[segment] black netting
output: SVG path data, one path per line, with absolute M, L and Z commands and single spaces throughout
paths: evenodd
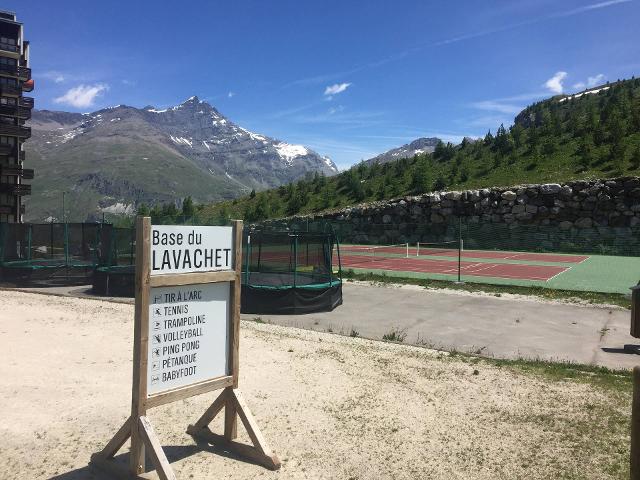
M 108 224 L 58 223 L 49 223 L 45 224 L 0 224 L 0 256 L 1 280 L 6 283 L 17 284 L 56 285 L 90 284 L 93 271 L 99 264 L 101 246 L 109 236 L 112 226 Z
M 244 235 L 244 261 L 243 276 L 244 284 L 261 287 L 281 288 L 312 287 L 316 285 L 330 285 L 335 281 L 340 281 L 333 273 L 333 249 L 335 241 L 333 235 L 316 233 L 262 232 L 254 232 Z

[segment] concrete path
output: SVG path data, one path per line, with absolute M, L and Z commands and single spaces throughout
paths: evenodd
M 405 343 L 413 343 L 440 349 L 474 353 L 502 358 L 536 358 L 606 366 L 612 368 L 631 368 L 640 362 L 640 355 L 626 353 L 623 349 L 625 344 L 640 344 L 640 340 L 629 336 L 630 313 L 626 310 L 588 307 L 504 296 L 480 295 L 440 290 L 429 290 L 412 286 L 380 286 L 346 283 L 343 290 L 344 304 L 331 312 L 302 315 L 259 315 L 261 321 L 287 326 L 349 334 L 353 330 L 363 337 L 377 339 L 394 329 L 406 333 Z M 86 287 L 60 287 L 45 289 L 21 289 L 61 295 L 91 296 Z M 257 315 L 243 315 L 244 320 L 253 320 Z M 119 301 L 134 303 L 132 299 L 113 299 Z
M 376 286 L 346 283 L 343 290 L 344 304 L 332 312 L 303 315 L 260 315 L 262 321 L 289 326 L 348 334 L 354 330 L 364 337 L 379 339 L 394 328 L 406 333 L 405 343 L 414 343 L 441 349 L 475 353 L 502 358 L 536 358 L 606 366 L 612 368 L 631 368 L 640 362 L 640 355 L 624 353 L 624 344 L 640 344 L 640 339 L 635 339 L 629 335 L 630 312 L 625 310 L 587 307 L 531 300 L 460 293 L 411 287 Z M 253 319 L 257 315 L 242 315 L 245 320 Z

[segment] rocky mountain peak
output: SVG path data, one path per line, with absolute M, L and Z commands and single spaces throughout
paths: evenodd
M 34 166 L 38 172 L 33 184 L 35 189 L 39 188 L 38 179 L 53 181 L 54 173 L 71 182 L 76 192 L 91 191 L 90 198 L 101 198 L 99 206 L 88 212 L 92 214 L 116 204 L 135 205 L 143 202 L 149 204 L 192 196 L 195 201 L 205 202 L 242 195 L 251 191 L 274 187 L 298 180 L 309 173 L 319 172 L 329 176 L 339 172 L 334 163 L 305 146 L 292 144 L 250 131 L 232 122 L 207 102 L 194 95 L 180 104 L 167 108 L 148 105 L 141 109 L 120 104 L 85 114 L 34 110 L 31 122 L 33 137 L 28 146 L 37 151 L 44 163 Z M 47 209 L 47 205 L 38 206 L 31 202 L 31 211 Z M 59 182 L 47 184 L 47 191 L 61 187 Z M 64 165 L 69 171 L 62 171 L 59 166 Z
M 421 137 L 409 143 L 397 148 L 392 149 L 368 160 L 364 162 L 370 164 L 375 163 L 384 163 L 410 157 L 424 153 L 432 153 L 440 141 L 442 140 L 436 137 Z

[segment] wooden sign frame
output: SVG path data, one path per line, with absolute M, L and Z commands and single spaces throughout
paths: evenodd
M 150 271 L 151 243 L 151 218 L 138 216 L 136 220 L 136 265 L 135 274 L 136 290 L 131 415 L 114 436 L 101 451 L 92 455 L 90 464 L 117 476 L 137 478 L 146 471 L 145 456 L 149 457 L 160 479 L 165 480 L 177 479 L 147 416 L 147 409 L 220 389 L 224 389 L 198 420 L 187 428 L 187 432 L 195 438 L 245 457 L 272 470 L 280 469 L 280 460 L 270 449 L 238 388 L 239 360 L 240 298 L 242 261 L 242 220 L 233 221 L 233 270 L 170 274 L 151 276 Z M 149 310 L 150 288 L 209 283 L 230 282 L 230 294 L 227 355 L 228 375 L 165 391 L 147 396 Z M 131 443 L 128 466 L 125 467 L 111 460 L 130 437 Z M 207 425 L 224 409 L 224 435 L 214 434 Z M 239 416 L 254 446 L 237 442 L 237 420 Z

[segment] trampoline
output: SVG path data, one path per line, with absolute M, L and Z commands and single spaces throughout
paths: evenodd
M 260 231 L 247 233 L 244 237 L 244 265 L 242 278 L 241 313 L 264 314 L 299 314 L 323 311 L 330 311 L 342 304 L 342 285 L 339 254 L 339 249 L 334 235 L 330 233 L 284 232 L 265 232 Z M 335 246 L 337 271 L 333 272 Z
M 91 283 L 94 270 L 97 265 L 105 239 L 110 234 L 111 224 L 71 223 L 23 224 L 12 224 L 2 223 L 0 227 L 0 278 L 2 283 L 13 286 L 47 286 L 80 285 Z
M 114 227 L 106 239 L 106 243 L 93 277 L 92 293 L 103 296 L 126 297 L 135 297 L 135 228 L 118 228 Z

